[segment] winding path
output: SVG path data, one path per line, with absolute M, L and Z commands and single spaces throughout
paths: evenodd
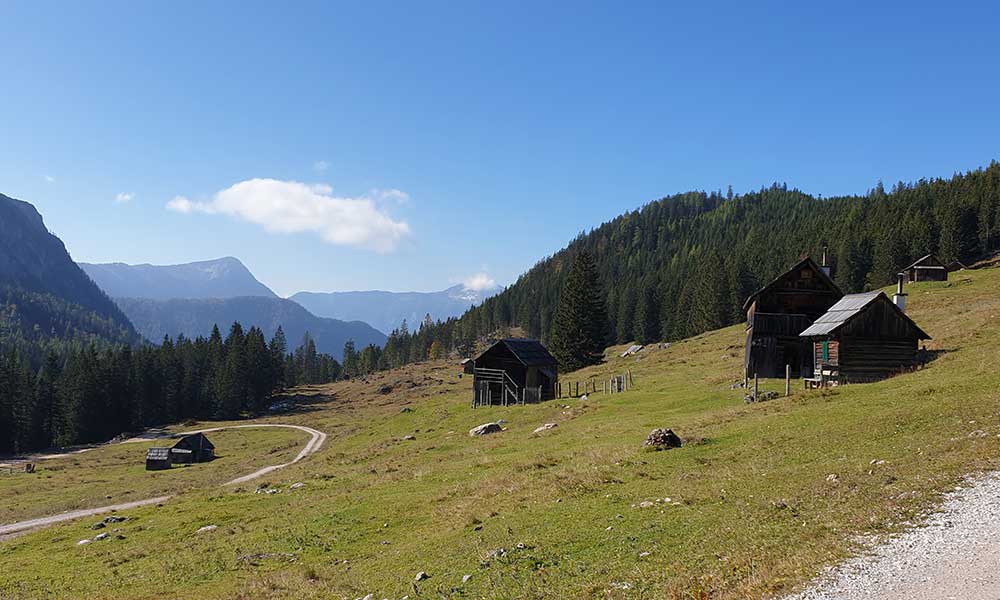
M 58 523 L 111 512 L 125 510 L 164 502 L 170 499 L 172 495 L 167 495 L 141 500 L 95 508 L 77 510 L 13 523 L 0 526 L 0 541 L 31 530 Z M 240 484 L 298 462 L 321 449 L 327 438 L 327 434 L 309 427 L 286 424 L 246 424 L 210 428 L 184 432 L 177 435 L 188 435 L 196 433 L 205 433 L 230 429 L 245 428 L 278 427 L 299 430 L 310 434 L 311 438 L 294 459 L 283 464 L 267 466 L 251 473 L 222 484 L 224 486 Z

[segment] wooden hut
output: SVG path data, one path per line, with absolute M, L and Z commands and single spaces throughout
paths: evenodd
M 880 291 L 845 296 L 800 335 L 810 343 L 816 376 L 812 381 L 857 382 L 877 380 L 919 364 L 918 341 L 931 339 L 903 310 L 903 294 L 897 294 L 895 303 Z
M 181 438 L 170 450 L 173 463 L 195 463 L 206 462 L 214 459 L 214 446 L 203 433 L 195 433 Z
M 949 267 L 932 254 L 928 254 L 905 268 L 903 271 L 907 276 L 907 280 L 912 283 L 916 282 L 931 281 L 946 281 L 948 277 Z
M 553 399 L 558 376 L 557 361 L 538 340 L 509 338 L 498 341 L 473 360 L 473 406 L 496 404 L 505 405 Z
M 152 447 L 147 449 L 145 469 L 149 471 L 154 470 L 164 470 L 171 468 L 171 455 L 170 448 L 162 447 Z
M 842 292 L 830 277 L 828 267 L 818 265 L 807 256 L 746 300 L 743 308 L 747 314 L 744 372 L 747 377 L 784 377 L 787 364 L 793 377 L 808 377 L 812 375 L 812 364 L 809 344 L 798 335 L 844 296 Z

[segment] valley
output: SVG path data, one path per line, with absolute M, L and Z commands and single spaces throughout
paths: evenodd
M 940 355 L 923 369 L 876 383 L 808 391 L 795 386 L 790 397 L 747 406 L 731 384 L 741 378 L 742 326 L 732 326 L 620 359 L 621 347 L 609 347 L 603 364 L 560 376 L 563 381 L 599 379 L 627 368 L 633 370 L 635 388 L 619 394 L 508 407 L 469 408 L 470 386 L 452 361 L 429 362 L 344 382 L 296 390 L 310 399 L 306 410 L 281 419 L 317 427 L 331 435 L 326 449 L 269 477 L 278 494 L 253 494 L 251 489 L 191 489 L 160 506 L 129 510 L 122 539 L 76 548 L 86 520 L 27 534 L 0 546 L 0 559 L 11 568 L 0 574 L 0 591 L 14 597 L 65 591 L 73 595 L 118 598 L 156 597 L 164 587 L 212 597 L 437 597 L 443 596 L 736 598 L 790 592 L 820 570 L 859 550 L 855 535 L 883 535 L 910 528 L 968 473 L 995 468 L 999 446 L 997 376 L 984 352 L 1000 335 L 1000 269 L 987 268 L 956 273 L 950 282 L 912 284 L 908 311 L 927 328 Z M 681 449 L 650 453 L 639 448 L 646 434 L 655 427 L 670 427 L 686 441 Z M 505 431 L 481 438 L 468 437 L 469 428 L 503 418 Z M 761 389 L 781 391 L 784 381 L 764 380 Z M 218 525 L 211 535 L 194 535 L 197 528 Z M 531 431 L 549 421 L 557 427 L 537 434 Z M 173 557 L 166 565 L 156 558 L 163 551 Z M 418 570 L 431 576 L 414 583 Z

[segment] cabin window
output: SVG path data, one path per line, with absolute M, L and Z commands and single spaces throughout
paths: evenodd
M 829 361 L 829 341 L 825 340 L 821 342 L 821 360 L 825 361 Z

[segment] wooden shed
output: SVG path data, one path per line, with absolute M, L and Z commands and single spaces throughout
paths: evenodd
M 828 380 L 840 382 L 859 382 L 876 380 L 915 366 L 919 362 L 918 341 L 931 339 L 901 308 L 880 291 L 845 296 L 801 334 L 802 338 L 809 341 L 817 380 Z M 898 301 L 902 305 L 902 298 L 897 294 Z
M 558 376 L 557 361 L 539 341 L 529 339 L 507 338 L 495 343 L 473 360 L 473 406 L 497 404 L 505 405 L 554 399 Z
M 743 307 L 747 314 L 746 341 L 744 368 L 746 377 L 784 377 L 787 364 L 793 377 L 810 377 L 813 370 L 809 344 L 798 336 L 844 295 L 830 277 L 828 268 L 819 266 L 807 256 L 747 299 Z
M 949 267 L 932 254 L 928 254 L 902 270 L 906 274 L 908 282 L 939 281 L 946 281 L 948 278 Z
M 162 447 L 152 447 L 147 449 L 145 470 L 164 470 L 171 468 L 171 455 L 170 448 Z
M 181 438 L 170 450 L 172 461 L 174 463 L 197 463 L 210 461 L 214 459 L 214 446 L 203 433 L 195 433 Z

